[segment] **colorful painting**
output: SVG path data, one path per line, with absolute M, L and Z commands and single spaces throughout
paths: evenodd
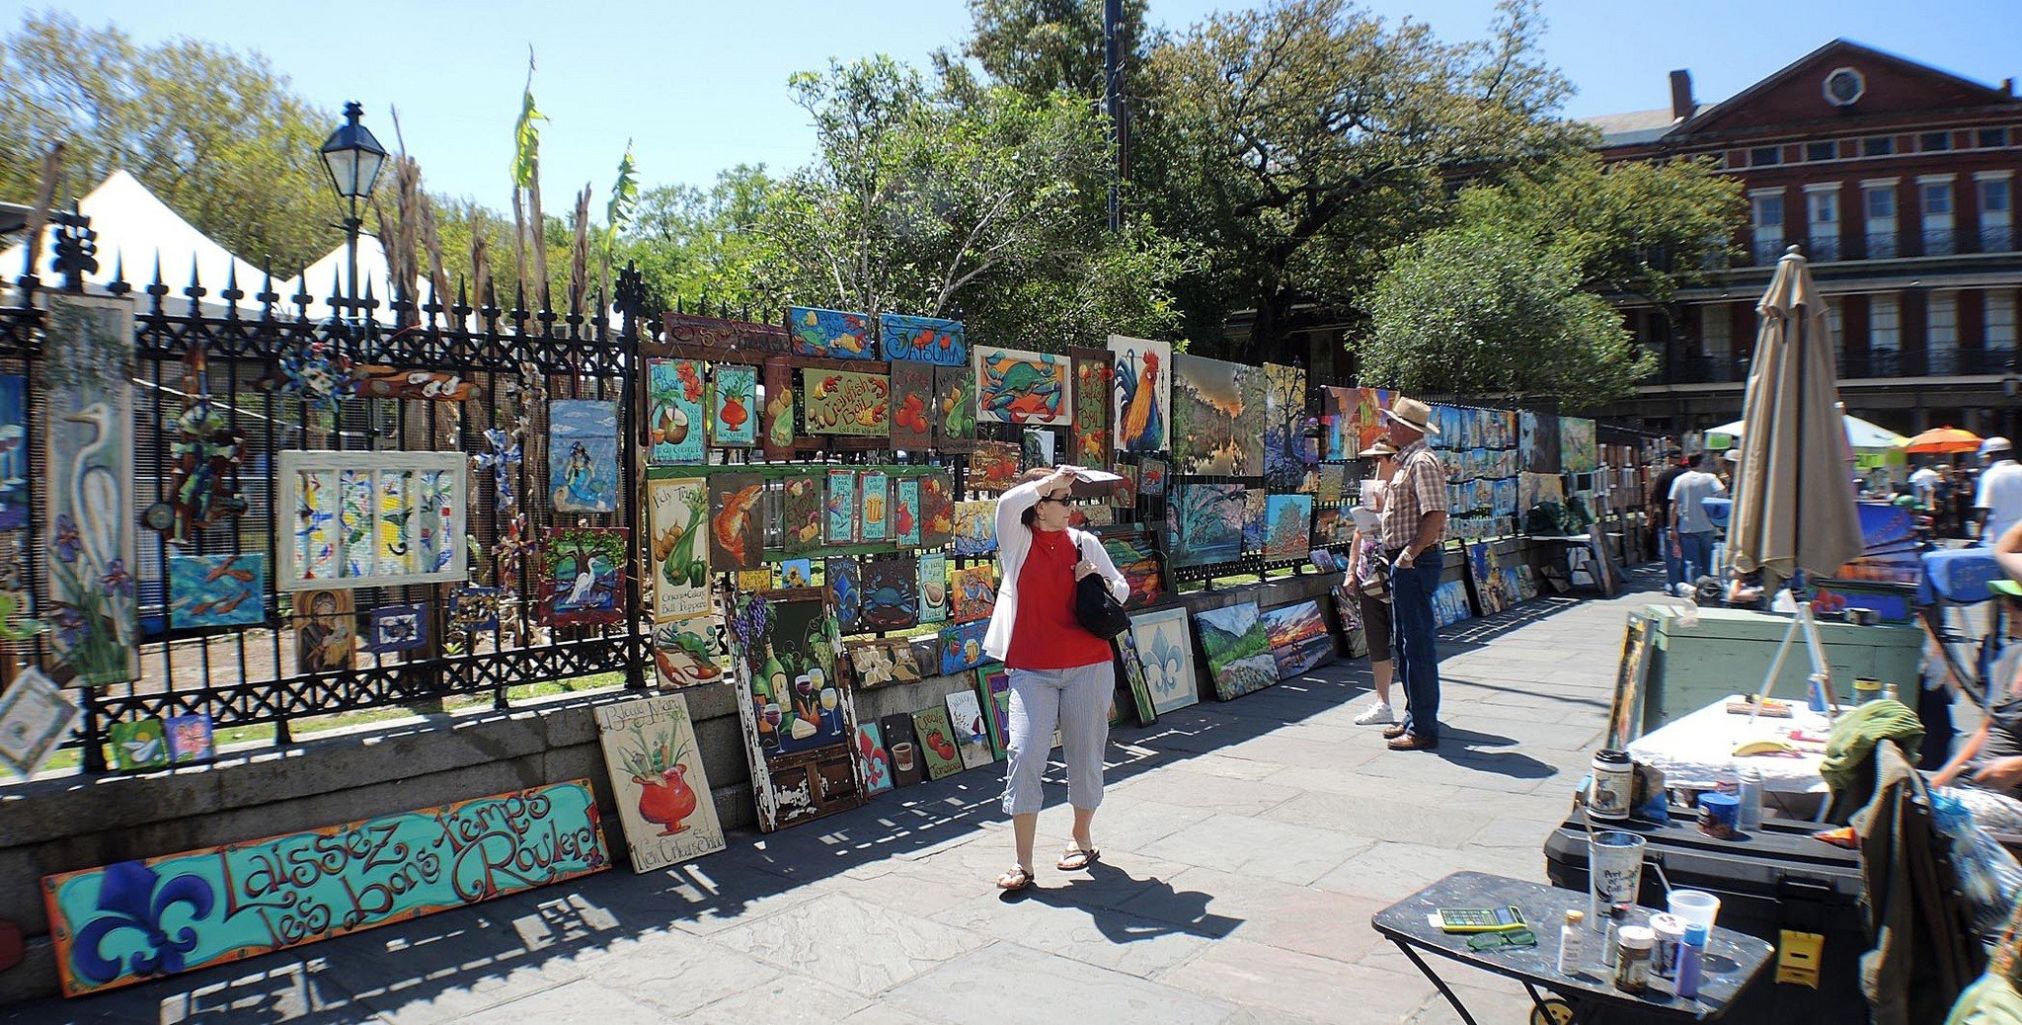
M 859 625 L 865 629 L 886 631 L 910 628 L 919 622 L 920 597 L 917 561 L 912 555 L 891 555 L 872 558 L 865 562 L 862 572 L 862 608 Z
M 1598 469 L 1598 455 L 1595 420 L 1562 416 L 1559 420 L 1560 436 L 1560 459 L 1563 473 L 1590 473 Z
M 976 668 L 985 661 L 983 645 L 989 622 L 985 619 L 944 627 L 940 632 L 940 671 L 942 675 L 951 675 Z
M 706 363 L 687 359 L 648 359 L 644 362 L 646 377 L 648 462 L 655 465 L 678 464 L 698 464 L 705 461 L 704 410 Z
M 119 771 L 132 772 L 165 767 L 171 762 L 163 722 L 154 716 L 138 720 L 112 723 L 109 729 L 110 746 L 113 754 L 114 767 Z
M 708 575 L 709 559 L 705 528 L 708 519 L 709 486 L 706 478 L 664 479 L 648 479 L 645 488 L 651 549 L 652 619 L 657 622 L 701 614 L 709 609 Z
M 1560 429 L 1557 416 L 1524 411 L 1520 414 L 1519 435 L 1519 461 L 1522 472 L 1557 475 L 1560 471 Z
M 1124 631 L 1115 638 L 1118 661 L 1122 667 L 1130 694 L 1135 718 L 1140 726 L 1149 726 L 1156 723 L 1157 714 L 1143 662 L 1136 648 L 1135 642 L 1130 632 Z
M 975 672 L 979 691 L 987 697 L 981 705 L 989 724 L 989 739 L 995 757 L 1000 759 L 1008 756 L 1010 705 L 1010 688 L 1008 670 L 1000 664 L 995 663 L 978 668 Z
M 624 621 L 625 568 L 627 560 L 630 532 L 627 528 L 569 527 L 551 529 L 542 550 L 544 602 L 547 621 L 553 625 L 574 626 L 619 623 Z
M 1357 388 L 1354 418 L 1355 434 L 1352 443 L 1356 448 L 1357 457 L 1380 439 L 1386 436 L 1387 431 L 1382 412 L 1390 407 L 1394 393 L 1387 389 Z
M 1303 601 L 1262 612 L 1260 618 L 1268 637 L 1270 650 L 1276 662 L 1280 680 L 1292 678 L 1334 659 L 1335 647 L 1317 598 Z
M 906 712 L 884 716 L 879 722 L 880 731 L 891 760 L 890 765 L 894 787 L 917 785 L 925 778 L 925 765 L 917 739 L 912 716 Z
M 1337 386 L 1320 386 L 1322 406 L 1322 436 L 1321 453 L 1323 460 L 1335 462 L 1353 460 L 1359 457 L 1358 437 L 1356 420 L 1358 394 L 1356 388 Z
M 858 723 L 856 737 L 858 763 L 862 770 L 862 784 L 867 795 L 873 795 L 891 790 L 895 786 L 891 763 L 891 757 L 885 746 L 878 722 Z
M 877 638 L 854 642 L 847 651 L 854 673 L 853 682 L 858 690 L 872 689 L 895 683 L 917 682 L 924 677 L 912 641 L 895 638 Z
M 879 316 L 880 335 L 885 358 L 892 361 L 905 361 L 947 366 L 967 367 L 969 361 L 963 321 L 886 313 Z
M 806 558 L 783 560 L 777 565 L 782 589 L 797 589 L 814 586 L 813 560 Z
M 890 378 L 887 374 L 805 368 L 801 371 L 803 419 L 809 434 L 882 438 L 890 437 Z
M 709 437 L 712 445 L 728 448 L 750 448 L 756 444 L 758 416 L 756 412 L 758 371 L 753 365 L 720 364 L 714 367 L 709 396 L 710 400 Z
M 1255 476 L 1261 473 L 1262 447 L 1259 434 L 1245 434 L 1241 427 L 1250 377 L 1262 373 L 1244 365 L 1180 353 L 1173 356 L 1171 449 L 1173 464 L 1182 475 Z
M 1261 554 L 1264 548 L 1269 494 L 1261 489 L 1251 489 L 1246 492 L 1243 517 L 1242 540 L 1243 551 L 1247 554 Z
M 496 633 L 500 628 L 499 620 L 503 596 L 501 589 L 495 586 L 465 585 L 451 593 L 448 633 L 467 639 L 481 633 Z
M 1119 480 L 1113 483 L 1111 493 L 1111 505 L 1120 510 L 1134 510 L 1137 503 L 1139 487 L 1139 465 L 1131 463 L 1119 463 L 1114 466 L 1113 471 L 1119 476 Z
M 989 556 L 996 552 L 995 518 L 996 504 L 994 500 L 958 501 L 954 506 L 954 528 L 953 535 L 954 551 L 957 556 L 973 558 Z
M 960 367 L 935 366 L 934 371 L 934 428 L 936 445 L 945 452 L 966 452 L 977 437 L 977 405 L 976 376 L 972 366 L 966 362 Z
M 918 477 L 909 477 L 897 479 L 892 488 L 893 496 L 891 534 L 894 540 L 901 545 L 915 547 L 920 546 L 922 535 L 922 526 L 920 518 L 921 482 Z
M 1161 557 L 1153 537 L 1148 531 L 1103 537 L 1102 543 L 1113 563 L 1125 577 L 1130 589 L 1125 608 L 1140 608 L 1158 601 L 1165 595 L 1166 585 Z
M 768 831 L 856 806 L 863 796 L 852 743 L 856 725 L 854 705 L 840 662 L 840 639 L 819 590 L 735 594 L 728 623 L 733 664 L 743 685 L 740 707 L 761 830 Z
M 266 558 L 265 553 L 245 553 L 236 555 L 169 555 L 169 588 L 171 621 L 177 628 L 196 629 L 225 626 L 259 624 L 265 622 Z
M 841 359 L 870 360 L 875 358 L 866 315 L 828 309 L 790 306 L 787 313 L 792 355 Z
M 1110 397 L 1110 364 L 1106 350 L 1069 348 L 1075 378 L 1074 397 L 1074 417 L 1069 460 L 1077 465 L 1099 469 L 1109 467 L 1111 451 L 1109 425 Z
M 786 477 L 783 484 L 782 515 L 782 546 L 785 553 L 794 554 L 811 552 L 821 547 L 826 521 L 824 498 L 824 479 L 813 475 Z
M 1024 431 L 1021 437 L 1021 459 L 1024 469 L 1049 468 L 1059 465 L 1056 457 L 1056 434 L 1049 429 L 1028 427 Z
M 866 543 L 887 541 L 890 513 L 890 479 L 884 471 L 866 470 L 859 475 L 858 482 L 860 502 L 857 528 L 859 541 Z
M 1265 515 L 1265 532 L 1263 551 L 1267 560 L 1287 559 L 1300 560 L 1305 558 L 1309 549 L 1313 504 L 1313 496 L 1301 494 L 1273 494 L 1268 496 Z
M 168 717 L 163 722 L 171 764 L 187 764 L 211 759 L 215 755 L 212 717 L 206 713 L 194 713 Z
M 945 470 L 933 470 L 921 476 L 921 514 L 922 523 L 920 543 L 923 548 L 939 548 L 949 544 L 954 530 L 954 486 L 952 473 Z
M 1221 700 L 1229 700 L 1274 685 L 1281 677 L 1267 628 L 1254 601 L 1245 601 L 1234 605 L 1198 612 L 1193 617 L 1217 697 Z
M 960 772 L 966 767 L 946 708 L 937 706 L 913 713 L 914 728 L 929 779 L 939 780 Z
M 387 654 L 419 649 L 428 645 L 429 606 L 417 603 L 384 606 L 370 610 L 368 617 L 368 629 L 365 639 L 365 651 L 376 654 Z
M 421 810 L 44 877 L 43 890 L 63 993 L 72 998 L 294 947 L 576 878 L 609 867 L 590 781 L 578 779 Z
M 934 431 L 932 403 L 934 398 L 934 366 L 925 363 L 895 362 L 889 365 L 892 401 L 891 424 L 892 448 L 909 452 L 922 451 L 931 448 Z
M 617 511 L 619 490 L 618 429 L 618 406 L 614 401 L 571 399 L 550 402 L 548 454 L 552 508 L 557 512 L 608 513 Z
M 1441 628 L 1454 625 L 1472 618 L 1472 612 L 1465 582 L 1460 580 L 1450 580 L 1439 585 L 1433 592 L 1432 603 L 1436 625 Z
M 1328 504 L 1341 503 L 1344 499 L 1346 488 L 1346 466 L 1342 464 L 1323 464 L 1318 468 L 1316 489 L 1313 496 L 1317 503 Z
M 1317 440 L 1309 432 L 1309 418 L 1306 408 L 1306 375 L 1304 369 L 1266 363 L 1262 368 L 1265 384 L 1263 477 L 1268 488 L 1282 492 L 1311 492 L 1316 484 L 1311 478 L 1318 464 Z
M 35 773 L 70 733 L 82 713 L 82 708 L 38 668 L 31 666 L 21 670 L 12 685 L 0 694 L 0 765 L 25 778 Z
M 921 554 L 918 561 L 918 573 L 919 607 L 918 622 L 922 624 L 936 624 L 945 622 L 948 615 L 948 564 L 946 555 L 938 551 Z
M 294 595 L 297 672 L 310 674 L 353 669 L 355 647 L 357 642 L 355 607 L 351 591 L 329 589 L 300 592 Z
M 709 530 L 711 568 L 719 573 L 763 567 L 763 479 L 754 473 L 712 474 L 708 479 L 710 511 Z
M 1232 483 L 1178 484 L 1168 505 L 1168 549 L 1174 567 L 1206 565 L 1240 559 L 1243 548 L 1243 527 L 1247 490 L 1244 485 Z
M 15 374 L 0 375 L 0 530 L 26 529 L 29 497 L 28 478 L 27 425 L 25 407 L 26 376 Z
M 1153 701 L 1155 715 L 1163 715 L 1197 703 L 1199 699 L 1186 608 L 1174 607 L 1131 614 L 1130 634 Z
M 1067 425 L 1072 423 L 1072 373 L 1070 360 L 1063 356 L 992 347 L 977 348 L 974 353 L 979 421 L 1036 425 Z
M 41 477 L 44 509 L 41 519 L 44 581 L 36 614 L 53 627 L 49 635 L 56 661 L 70 672 L 73 685 L 95 685 L 135 679 L 139 674 L 139 630 L 134 573 L 138 570 L 135 530 L 132 387 L 129 383 L 134 344 L 131 300 L 49 292 L 47 328 L 37 369 L 36 393 L 43 404 Z
M 989 732 L 989 725 L 974 690 L 965 689 L 946 695 L 945 700 L 954 740 L 964 768 L 979 768 L 996 760 Z
M 1139 462 L 1138 488 L 1141 495 L 1157 498 L 1166 496 L 1168 484 L 1168 464 L 1163 458 L 1145 457 Z
M 685 695 L 669 694 L 594 707 L 600 745 L 634 872 L 651 871 L 725 849 L 726 845 Z
M 861 563 L 853 557 L 831 557 L 824 560 L 823 587 L 841 633 L 853 633 L 861 629 L 862 595 Z
M 973 491 L 1003 491 L 1015 486 L 1020 472 L 1021 446 L 1012 442 L 976 441 L 970 458 L 967 485 Z
M 796 420 L 795 368 L 783 356 L 766 360 L 762 371 L 765 397 L 761 413 L 762 448 L 767 458 L 778 460 L 791 459 L 799 449 L 801 441 Z
M 859 511 L 857 488 L 857 472 L 853 470 L 830 469 L 827 474 L 825 513 L 825 539 L 830 545 L 847 545 L 857 541 L 857 518 Z
M 651 649 L 658 685 L 663 688 L 677 688 L 717 682 L 723 678 L 723 671 L 717 661 L 716 616 L 710 612 L 701 615 L 654 624 L 651 633 Z
M 951 573 L 950 622 L 963 623 L 986 619 L 991 615 L 996 596 L 996 565 L 990 561 L 953 569 Z
M 1171 346 L 1167 343 L 1110 334 L 1106 346 L 1111 356 L 1113 400 L 1111 420 L 1116 451 L 1129 453 L 1154 453 L 1168 450 L 1171 400 Z

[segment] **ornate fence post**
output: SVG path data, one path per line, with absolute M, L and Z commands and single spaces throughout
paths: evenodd
M 642 405 L 640 398 L 640 319 L 647 315 L 645 288 L 635 262 L 629 262 L 616 280 L 614 305 L 622 319 L 619 353 L 621 403 L 619 445 L 623 499 L 620 507 L 628 511 L 635 531 L 633 544 L 629 544 L 624 603 L 626 630 L 626 688 L 643 689 L 646 683 L 645 662 L 649 657 L 650 637 L 640 636 L 641 573 L 646 569 L 639 557 L 642 539 L 650 545 L 650 529 L 638 503 L 638 426 L 635 420 Z M 608 337 L 608 323 L 603 329 Z

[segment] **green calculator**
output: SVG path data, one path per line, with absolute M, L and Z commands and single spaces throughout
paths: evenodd
M 1513 905 L 1502 908 L 1488 909 L 1438 909 L 1442 930 L 1447 933 L 1479 933 L 1512 931 L 1526 928 L 1526 923 L 1519 909 Z

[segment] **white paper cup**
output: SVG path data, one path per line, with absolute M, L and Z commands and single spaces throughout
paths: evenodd
M 1597 929 L 1602 928 L 1615 904 L 1636 902 L 1645 851 L 1645 837 L 1621 830 L 1596 833 L 1590 846 L 1590 909 L 1589 920 Z
M 1704 891 L 1679 889 L 1671 891 L 1667 900 L 1670 913 L 1682 919 L 1688 924 L 1699 924 L 1705 926 L 1710 933 L 1714 926 L 1720 904 L 1719 898 Z

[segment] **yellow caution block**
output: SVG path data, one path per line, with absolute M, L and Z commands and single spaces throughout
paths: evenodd
M 1807 986 L 1815 990 L 1819 987 L 1823 942 L 1822 934 L 1783 930 L 1780 934 L 1777 968 L 1775 979 L 1776 983 L 1788 983 Z

